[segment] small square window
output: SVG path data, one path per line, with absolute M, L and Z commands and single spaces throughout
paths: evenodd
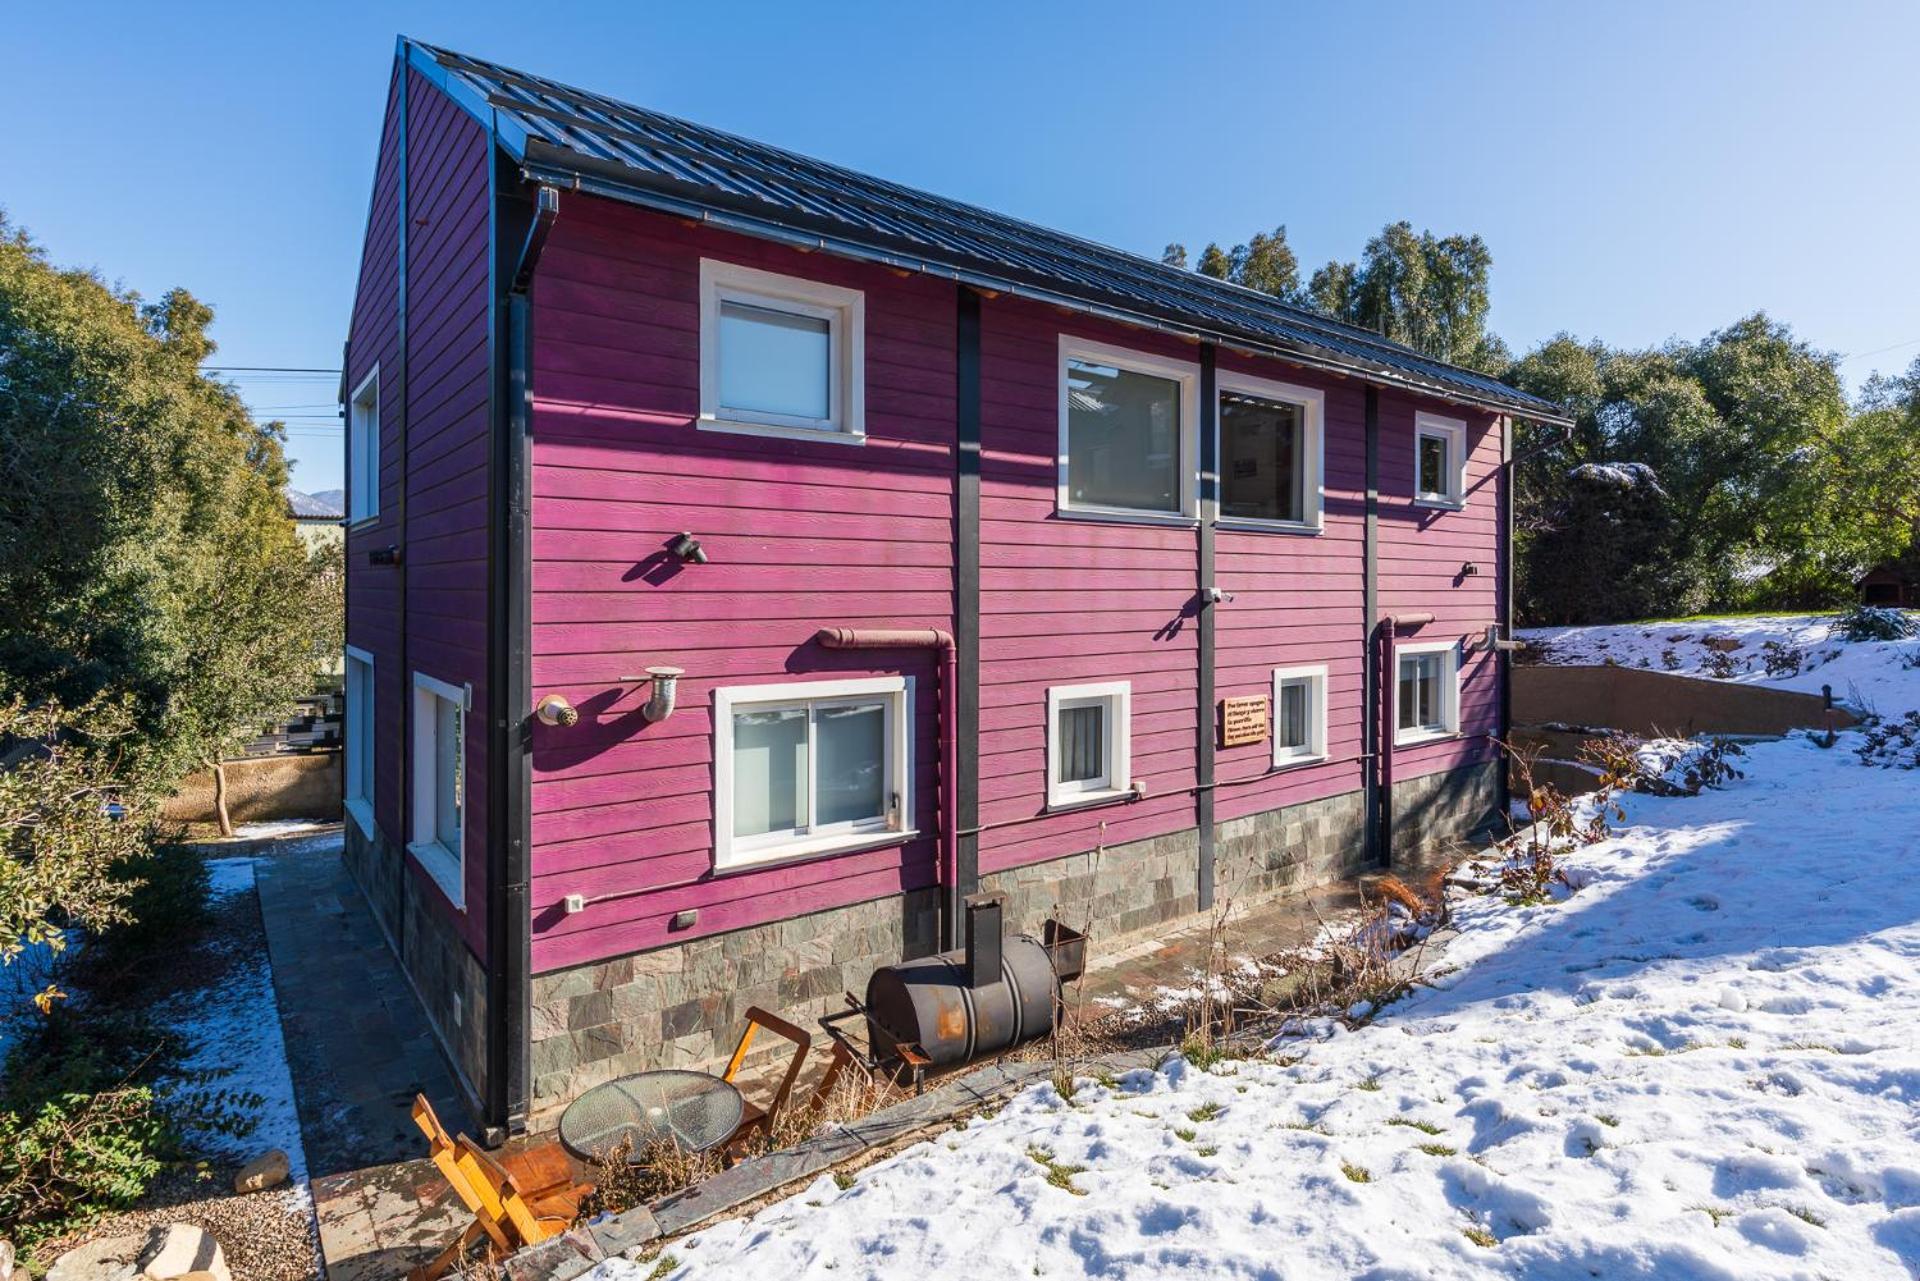
M 1415 500 L 1430 505 L 1458 506 L 1463 502 L 1465 485 L 1466 423 L 1420 412 L 1416 417 L 1415 440 Z
M 863 441 L 863 293 L 854 290 L 712 260 L 701 260 L 701 427 L 709 429 L 849 442 Z
M 1052 688 L 1048 692 L 1048 804 L 1051 809 L 1130 795 L 1130 682 Z
M 374 518 L 379 513 L 380 451 L 380 399 L 379 370 L 377 364 L 354 392 L 349 403 L 346 466 L 349 523 Z
M 1397 656 L 1397 697 L 1396 742 L 1403 743 L 1452 735 L 1458 731 L 1458 647 L 1452 643 L 1400 647 Z
M 1326 666 L 1276 669 L 1273 675 L 1274 724 L 1273 729 L 1273 763 L 1277 768 L 1324 759 L 1326 755 Z
M 1312 531 L 1322 524 L 1322 428 L 1324 392 L 1223 372 L 1218 395 L 1219 519 L 1224 524 L 1242 524 Z
M 1198 378 L 1194 366 L 1065 337 L 1061 344 L 1060 389 L 1061 396 L 1059 506 L 1062 511 L 1151 518 L 1185 518 L 1191 514 L 1195 484 L 1189 455 Z
M 721 870 L 833 853 L 908 839 L 910 832 L 911 681 L 893 677 L 716 690 L 716 867 Z
M 465 720 L 470 701 L 467 689 L 417 672 L 414 676 L 412 840 L 407 848 L 457 907 L 464 907 Z
M 374 670 L 371 653 L 348 645 L 345 651 L 343 795 L 344 808 L 355 820 L 365 835 L 372 836 L 374 823 L 373 808 L 375 779 L 374 748 Z

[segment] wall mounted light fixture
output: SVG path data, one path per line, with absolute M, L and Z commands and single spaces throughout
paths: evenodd
M 685 563 L 696 564 L 707 564 L 709 558 L 700 541 L 690 532 L 682 532 L 671 544 L 669 548 L 671 553 Z

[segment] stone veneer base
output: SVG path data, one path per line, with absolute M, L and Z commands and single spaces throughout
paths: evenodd
M 864 993 L 868 976 L 879 966 L 930 954 L 938 944 L 939 892 L 925 889 L 534 976 L 532 996 L 532 1126 L 550 1125 L 567 1102 L 595 1084 L 654 1067 L 713 1067 L 732 1051 L 747 1007 L 759 1005 L 806 1027 L 819 1015 L 842 1007 L 842 992 Z M 1006 894 L 1008 930 L 1035 933 L 1051 914 L 1088 931 L 1096 951 L 1197 913 L 1197 828 L 984 875 L 981 888 Z M 1220 823 L 1215 830 L 1218 900 L 1251 903 L 1275 894 L 1325 885 L 1366 871 L 1363 793 L 1355 791 Z M 1420 860 L 1458 844 L 1499 811 L 1499 763 L 1487 763 L 1401 781 L 1394 788 L 1396 862 Z

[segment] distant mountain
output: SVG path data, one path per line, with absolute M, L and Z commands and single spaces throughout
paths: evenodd
M 298 519 L 340 519 L 344 517 L 345 492 L 341 489 L 333 489 L 310 494 L 288 488 L 286 494 L 291 515 Z

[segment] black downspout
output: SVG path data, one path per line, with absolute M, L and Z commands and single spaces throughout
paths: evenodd
M 1509 415 L 1500 418 L 1502 458 L 1498 496 L 1500 505 L 1501 531 L 1499 547 L 1500 567 L 1500 641 L 1513 640 L 1515 571 L 1514 548 L 1516 474 L 1514 468 L 1514 418 Z M 1512 711 L 1511 653 L 1496 645 L 1494 651 L 1500 688 L 1499 709 L 1499 741 L 1503 746 L 1511 743 Z M 1497 789 L 1500 815 L 1504 818 L 1511 813 L 1510 780 L 1503 749 L 1496 758 L 1500 760 Z
M 489 1012 L 488 1124 L 498 1137 L 525 1132 L 530 1102 L 531 909 L 530 904 L 531 716 L 530 397 L 533 316 L 528 292 L 534 267 L 558 208 L 557 192 L 545 186 L 531 193 L 502 149 L 494 145 L 492 294 L 494 358 L 490 500 L 489 729 L 493 736 L 489 839 Z
M 1364 393 L 1365 504 L 1363 530 L 1363 718 L 1363 799 L 1366 860 L 1378 867 L 1384 860 L 1380 775 L 1382 767 L 1381 715 L 1378 710 L 1382 696 L 1382 680 L 1377 655 L 1376 631 L 1378 620 L 1378 525 L 1380 446 L 1379 388 L 1368 384 Z
M 409 459 L 410 398 L 408 303 L 410 206 L 408 145 L 411 68 L 403 61 L 400 71 L 398 122 L 396 327 L 399 359 L 398 421 L 398 484 L 395 543 L 400 552 L 395 562 L 398 665 L 400 684 L 400 750 L 397 755 L 400 838 L 396 862 L 395 951 L 406 968 L 406 926 L 409 870 L 406 846 L 412 838 L 411 760 L 413 695 L 409 650 L 408 571 L 407 497 L 410 480 Z M 380 388 L 382 415 L 387 403 L 387 389 Z
M 956 787 L 955 881 L 942 908 L 941 949 L 956 947 L 961 902 L 979 889 L 979 797 L 981 445 L 981 341 L 982 299 L 978 292 L 962 286 L 957 289 L 956 372 L 955 586 L 954 631 L 956 650 Z
M 1215 606 L 1211 600 L 1216 572 L 1215 524 L 1218 514 L 1217 349 L 1207 342 L 1199 347 L 1200 378 L 1199 455 L 1197 662 L 1196 821 L 1198 832 L 1198 910 L 1212 910 L 1216 894 L 1216 846 L 1214 790 L 1215 774 L 1215 665 L 1216 645 Z

